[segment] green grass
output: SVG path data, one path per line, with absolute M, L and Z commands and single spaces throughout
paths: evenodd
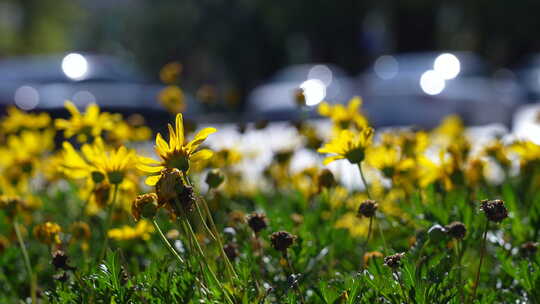
M 232 263 L 239 278 L 232 281 L 226 280 L 224 260 L 220 258 L 218 246 L 208 238 L 201 245 L 207 259 L 203 261 L 197 253 L 189 248 L 187 239 L 181 232 L 175 242 L 182 242 L 184 250 L 180 254 L 187 263 L 180 264 L 161 242 L 157 233 L 152 234 L 151 240 L 110 241 L 105 260 L 98 261 L 100 247 L 103 242 L 103 215 L 86 218 L 92 229 L 89 252 L 83 253 L 78 242 L 71 242 L 69 233 L 62 234 L 63 249 L 69 257 L 69 264 L 76 269 L 65 271 L 64 280 L 58 278 L 64 271 L 53 269 L 49 248 L 37 242 L 31 233 L 24 237 L 38 285 L 38 298 L 45 303 L 226 303 L 414 303 L 464 303 L 471 300 L 486 218 L 478 209 L 480 199 L 504 198 L 511 215 L 500 224 L 490 223 L 487 244 L 475 303 L 540 303 L 540 271 L 538 255 L 524 256 L 519 249 L 524 242 L 538 240 L 540 191 L 529 184 L 536 180 L 518 176 L 510 178 L 500 185 L 487 185 L 470 189 L 463 184 L 450 191 L 444 191 L 436 184 L 412 194 L 398 202 L 403 216 L 390 216 L 378 211 L 372 237 L 366 247 L 365 238 L 353 238 L 347 230 L 334 228 L 335 220 L 348 211 L 345 207 L 331 209 L 327 200 L 333 192 L 323 193 L 309 200 L 296 191 L 276 189 L 248 197 L 222 197 L 212 212 L 224 242 L 237 244 L 239 255 Z M 0 303 L 13 303 L 30 297 L 29 282 L 20 248 L 14 243 L 0 253 Z M 74 220 L 82 203 L 77 199 L 73 187 L 61 190 L 53 187 L 40 195 L 46 205 L 31 214 L 35 222 L 52 220 L 67 228 Z M 247 214 L 255 210 L 266 213 L 270 225 L 259 234 L 261 248 L 257 249 L 252 231 L 244 222 L 234 225 L 234 234 L 222 230 L 230 224 L 230 211 L 241 211 Z M 294 245 L 289 248 L 287 256 L 294 272 L 282 262 L 282 255 L 270 246 L 270 233 L 284 229 L 298 236 Z M 453 240 L 444 234 L 427 233 L 434 224 L 446 225 L 455 220 L 462 221 L 469 230 L 462 241 Z M 373 258 L 365 268 L 362 256 L 368 251 L 379 251 L 385 255 L 406 252 L 401 264 L 395 271 L 384 265 L 381 258 Z M 157 221 L 163 230 L 180 229 L 178 222 L 171 221 L 164 212 L 159 212 Z M 7 217 L 0 214 L 0 231 L 7 235 L 13 233 Z M 201 223 L 193 213 L 190 217 L 195 230 L 204 235 Z M 115 221 L 115 228 L 122 223 L 133 224 L 133 219 L 126 215 Z M 215 272 L 219 282 L 212 279 L 206 264 Z M 384 248 L 380 227 L 388 245 Z

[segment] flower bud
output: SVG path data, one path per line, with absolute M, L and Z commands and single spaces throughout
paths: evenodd
M 401 265 L 401 259 L 404 257 L 405 253 L 396 253 L 396 254 L 384 257 L 384 265 L 389 267 L 395 270 L 396 269 Z
M 159 207 L 157 201 L 157 195 L 154 193 L 150 193 L 146 194 L 140 195 L 136 197 L 132 204 L 132 214 L 137 222 L 141 217 L 149 219 L 153 219 L 157 212 Z
M 371 217 L 375 216 L 376 211 L 378 208 L 378 204 L 373 200 L 366 200 L 360 204 L 357 215 L 360 217 L 362 216 L 370 218 Z
M 210 189 L 211 188 L 215 189 L 219 187 L 221 185 L 225 178 L 223 174 L 219 169 L 215 169 L 210 171 L 209 171 L 206 177 L 205 181 L 208 185 Z

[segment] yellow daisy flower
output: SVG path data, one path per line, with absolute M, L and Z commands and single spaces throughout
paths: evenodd
M 161 176 L 162 169 L 177 169 L 185 173 L 189 170 L 190 164 L 209 159 L 213 154 L 212 150 L 203 149 L 196 152 L 197 149 L 209 135 L 217 131 L 215 128 L 206 128 L 202 130 L 196 135 L 192 141 L 185 143 L 184 132 L 183 117 L 180 113 L 176 115 L 175 129 L 168 123 L 169 135 L 169 142 L 167 143 L 162 137 L 160 133 L 157 134 L 155 150 L 162 161 L 159 161 L 145 157 L 139 157 L 140 163 L 138 167 L 141 171 L 151 174 L 146 180 L 146 184 L 153 186 L 157 183 Z
M 99 137 L 104 130 L 110 130 L 114 128 L 114 122 L 113 115 L 105 112 L 101 113 L 98 105 L 93 103 L 87 106 L 84 113 L 80 113 L 76 106 L 70 101 L 65 101 L 65 107 L 71 115 L 70 120 L 62 119 L 55 119 L 55 125 L 58 130 L 63 130 L 65 138 L 70 138 L 76 135 L 79 142 L 86 142 L 90 137 L 94 138 Z
M 7 116 L 2 120 L 1 124 L 2 128 L 5 133 L 16 133 L 23 130 L 35 130 L 42 129 L 46 128 L 50 126 L 51 120 L 49 114 L 45 113 L 28 113 L 19 109 L 15 107 L 8 107 L 7 112 Z
M 363 100 L 359 97 L 355 97 L 351 99 L 346 107 L 340 104 L 337 104 L 333 106 L 329 105 L 327 102 L 323 102 L 319 105 L 318 110 L 320 115 L 330 118 L 336 128 L 340 130 L 347 129 L 353 127 L 359 130 L 367 127 L 368 123 L 366 117 L 360 112 L 360 108 Z
M 337 155 L 330 156 L 325 159 L 323 163 L 326 165 L 336 160 L 343 159 L 348 159 L 352 164 L 357 164 L 364 160 L 366 148 L 371 144 L 374 130 L 368 126 L 359 132 L 355 132 L 348 130 L 342 130 L 337 137 L 333 138 L 330 142 L 326 144 L 321 148 L 317 150 L 320 153 L 336 154 Z
M 75 179 L 90 178 L 97 184 L 107 178 L 108 182 L 112 184 L 120 184 L 123 180 L 126 173 L 129 169 L 133 168 L 136 160 L 134 152 L 128 149 L 124 146 L 112 151 L 107 151 L 104 142 L 99 136 L 92 144 L 84 144 L 81 149 L 82 155 L 79 154 L 69 142 L 63 142 L 64 159 L 63 170 L 66 175 Z

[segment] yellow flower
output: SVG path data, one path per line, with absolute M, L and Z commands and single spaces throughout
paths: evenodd
M 160 71 L 160 78 L 163 83 L 167 84 L 171 84 L 177 82 L 180 75 L 183 69 L 183 67 L 181 63 L 177 62 L 171 62 L 165 65 L 164 65 Z
M 114 185 L 119 184 L 123 181 L 124 177 L 129 169 L 133 168 L 136 160 L 134 152 L 128 149 L 124 146 L 112 151 L 107 151 L 102 139 L 98 137 L 93 144 L 84 144 L 81 149 L 82 156 L 77 152 L 69 142 L 63 142 L 64 159 L 64 163 L 62 167 L 66 175 L 75 179 L 90 178 L 96 183 L 102 182 L 104 178 L 107 178 L 108 182 Z
M 209 159 L 213 154 L 212 150 L 204 149 L 195 152 L 209 135 L 217 131 L 215 128 L 206 128 L 202 130 L 196 135 L 192 141 L 185 144 L 183 120 L 182 114 L 178 113 L 176 117 L 175 128 L 170 124 L 168 125 L 169 131 L 169 142 L 167 143 L 162 137 L 160 133 L 156 136 L 156 144 L 155 149 L 161 161 L 145 157 L 139 157 L 140 163 L 138 167 L 141 171 L 151 174 L 146 180 L 146 184 L 152 186 L 156 184 L 160 178 L 162 169 L 171 169 L 175 168 L 185 173 L 189 170 L 190 164 Z
M 151 235 L 154 231 L 154 228 L 151 223 L 145 220 L 140 220 L 135 227 L 130 226 L 126 225 L 120 228 L 110 229 L 107 234 L 109 238 L 119 241 L 133 240 L 137 239 L 148 240 L 150 239 Z
M 168 112 L 173 113 L 177 113 L 184 112 L 186 108 L 185 96 L 182 90 L 177 86 L 171 85 L 173 86 L 168 86 L 160 91 L 158 95 L 158 99 L 161 104 Z
M 319 105 L 318 110 L 320 115 L 330 118 L 334 125 L 338 130 L 350 129 L 351 127 L 356 129 L 361 130 L 367 127 L 368 123 L 366 118 L 359 110 L 363 100 L 359 97 L 355 97 L 351 99 L 346 107 L 340 104 L 337 104 L 333 106 L 329 105 L 327 102 L 323 102 Z
M 34 235 L 38 241 L 48 245 L 55 244 L 59 244 L 61 243 L 59 235 L 62 231 L 61 227 L 57 224 L 52 222 L 45 222 L 45 223 L 35 226 L 33 231 Z
M 484 152 L 488 157 L 492 158 L 503 167 L 507 169 L 511 166 L 511 162 L 508 156 L 508 152 L 506 148 L 500 140 L 496 140 L 485 146 Z
M 371 144 L 373 135 L 373 128 L 367 127 L 358 132 L 354 132 L 349 130 L 342 130 L 337 137 L 333 138 L 330 142 L 326 144 L 321 148 L 317 150 L 320 153 L 337 154 L 327 157 L 323 162 L 325 165 L 339 159 L 346 159 L 353 164 L 357 164 L 363 161 L 365 157 L 365 149 Z
M 8 133 L 17 133 L 23 130 L 37 130 L 46 128 L 50 126 L 51 122 L 50 116 L 46 113 L 37 113 L 39 114 L 30 113 L 20 110 L 15 107 L 8 107 L 7 112 L 7 116 L 2 120 L 1 124 L 3 132 Z
M 441 182 L 441 183 L 447 191 L 453 189 L 454 185 L 451 178 L 455 170 L 454 163 L 453 159 L 445 155 L 444 150 L 441 150 L 439 154 L 439 162 L 438 164 L 423 156 L 419 158 L 419 182 L 421 187 L 426 187 L 434 182 Z
M 40 159 L 53 148 L 53 144 L 54 134 L 53 130 L 37 131 L 32 131 L 28 130 L 20 132 L 20 135 L 10 135 L 7 139 L 6 145 L 0 147 L 0 169 L 2 169 L 2 175 L 14 184 L 20 183 L 22 179 L 32 176 L 36 171 L 36 167 L 40 165 Z
M 90 138 L 94 138 L 99 137 L 104 130 L 110 130 L 114 128 L 114 117 L 109 113 L 101 113 L 98 105 L 93 103 L 87 106 L 84 114 L 81 114 L 75 105 L 70 101 L 65 101 L 65 107 L 71 115 L 70 120 L 62 119 L 55 119 L 55 125 L 58 130 L 64 130 L 64 136 L 67 138 L 77 135 L 77 140 L 80 142 L 86 142 Z
M 367 236 L 369 224 L 369 221 L 364 220 L 357 217 L 355 212 L 350 211 L 346 213 L 340 218 L 335 222 L 334 227 L 337 228 L 347 229 L 352 237 L 363 237 Z
M 521 164 L 524 165 L 530 162 L 540 161 L 540 145 L 536 144 L 531 141 L 522 140 L 516 142 L 511 145 L 511 149 L 519 155 L 521 159 Z

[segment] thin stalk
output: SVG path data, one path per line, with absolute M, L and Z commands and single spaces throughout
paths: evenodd
M 163 233 L 155 219 L 152 221 L 154 227 L 158 232 L 162 241 L 167 248 L 170 252 L 181 264 L 184 264 L 185 263 L 181 256 L 178 253 L 172 246 Z
M 107 209 L 107 215 L 105 224 L 104 235 L 104 240 L 101 251 L 100 256 L 100 260 L 102 260 L 105 256 L 106 250 L 108 246 L 108 231 L 110 228 L 112 224 L 112 215 L 114 207 L 116 203 L 119 185 L 115 183 L 114 187 L 112 200 Z
M 239 279 L 229 259 L 224 250 L 223 241 L 222 243 L 221 237 L 218 231 L 210 211 L 208 205 L 202 196 L 195 192 L 197 199 L 196 207 L 199 215 L 204 226 L 208 232 L 218 244 L 219 249 L 221 257 L 225 262 L 229 278 L 232 282 L 232 278 Z M 207 224 L 198 204 L 200 201 L 203 208 L 210 223 L 210 230 Z M 185 177 L 186 182 L 189 186 L 193 187 L 187 175 Z
M 288 276 L 296 274 L 296 272 L 293 266 L 288 258 L 287 252 L 285 250 L 283 253 L 283 258 L 285 259 L 287 266 L 289 269 L 290 270 L 285 273 L 290 272 L 286 275 Z M 305 301 L 303 293 L 300 289 L 299 284 L 298 286 L 297 282 L 293 282 L 293 286 L 295 289 L 297 293 L 300 298 L 300 302 L 303 304 L 305 303 Z
M 185 216 L 181 216 L 184 224 L 187 229 L 188 234 L 191 239 L 201 258 L 203 260 L 206 262 L 206 268 L 210 274 L 212 278 L 218 286 L 223 292 L 225 296 L 229 303 L 233 303 L 228 294 L 226 290 L 224 289 L 213 270 L 211 268 L 202 249 L 192 228 L 191 225 Z
M 371 216 L 369 220 L 369 224 L 367 237 L 364 248 L 365 246 L 367 249 L 367 246 L 369 242 L 371 235 L 372 231 L 373 217 L 375 216 Z
M 464 302 L 463 285 L 462 287 L 461 280 L 461 260 L 460 245 L 460 241 L 457 239 L 455 239 L 455 248 L 457 271 L 458 271 L 457 276 L 458 284 L 458 288 L 460 295 L 461 302 Z
M 32 303 L 37 303 L 36 293 L 37 289 L 37 284 L 35 276 L 33 274 L 31 265 L 28 253 L 24 244 L 24 242 L 18 224 L 14 218 L 13 223 L 14 229 L 20 246 L 23 254 L 23 257 L 24 261 L 27 271 L 30 282 L 30 288 Z
M 360 174 L 362 181 L 365 187 L 365 190 L 367 194 L 369 199 L 372 199 L 372 197 L 369 190 L 369 187 L 366 180 L 362 169 L 361 162 L 357 163 L 357 164 Z
M 480 259 L 477 271 L 475 282 L 473 286 L 473 291 L 470 302 L 472 304 L 476 297 L 476 293 L 479 282 L 480 275 L 483 259 L 485 254 L 486 244 L 487 233 L 489 224 L 489 220 L 486 219 L 486 223 L 484 231 L 483 238 L 480 255 Z

